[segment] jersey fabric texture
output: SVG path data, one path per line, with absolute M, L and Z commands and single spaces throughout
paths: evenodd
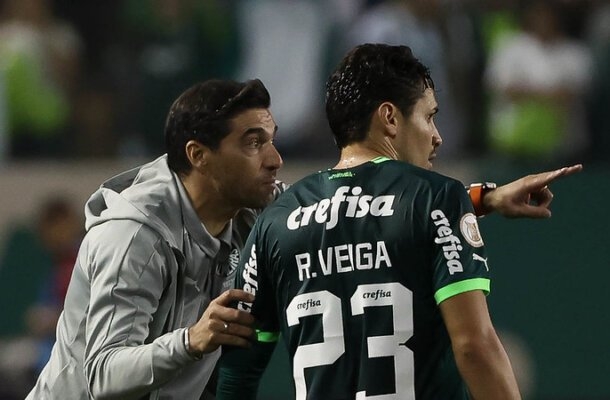
M 187 354 L 183 340 L 185 329 L 199 319 L 213 298 L 232 286 L 240 252 L 259 211 L 246 209 L 239 212 L 218 237 L 211 236 L 200 221 L 179 178 L 169 169 L 165 155 L 152 162 L 119 175 L 106 182 L 90 198 L 85 208 L 87 233 L 82 243 L 57 329 L 57 338 L 50 360 L 43 370 L 27 399 L 67 399 L 110 398 L 133 399 L 200 399 L 220 354 L 219 350 L 205 355 L 200 361 Z
M 405 163 L 381 158 L 350 169 L 324 171 L 309 176 L 294 185 L 263 213 L 255 225 L 242 254 L 236 286 L 256 294 L 254 304 L 239 303 L 238 308 L 251 311 L 260 323 L 260 340 L 267 340 L 280 331 L 291 358 L 297 399 L 363 399 L 386 395 L 385 399 L 468 399 L 467 389 L 457 369 L 449 339 L 438 305 L 448 298 L 467 291 L 480 290 L 488 293 L 490 284 L 487 260 L 470 199 L 462 182 Z

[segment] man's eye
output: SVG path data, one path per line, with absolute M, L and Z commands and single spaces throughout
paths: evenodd
M 249 140 L 247 144 L 248 144 L 249 147 L 251 147 L 255 148 L 260 146 L 262 142 L 261 141 L 261 140 L 257 138 L 253 138 Z

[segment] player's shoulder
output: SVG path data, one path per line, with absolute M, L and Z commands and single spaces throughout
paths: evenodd
M 314 200 L 323 190 L 325 184 L 324 171 L 320 171 L 309 174 L 287 187 L 271 204 L 266 207 L 258 218 L 257 222 L 260 226 L 262 220 L 268 225 L 279 219 L 296 208 L 300 206 L 306 205 Z
M 376 166 L 380 169 L 379 173 L 383 174 L 385 180 L 392 179 L 396 179 L 400 180 L 400 184 L 406 184 L 413 185 L 435 192 L 446 190 L 452 188 L 464 188 L 463 183 L 456 179 L 431 170 L 425 169 L 405 162 L 389 160 Z
M 313 193 L 320 192 L 325 184 L 324 175 L 326 171 L 317 171 L 304 177 L 287 187 L 285 191 L 281 193 L 268 209 L 280 209 L 287 204 L 291 204 L 299 201 L 302 197 L 306 197 Z
M 269 222 L 288 213 L 301 206 L 306 206 L 317 202 L 326 195 L 333 194 L 338 186 L 359 186 L 366 182 L 367 189 L 377 193 L 388 192 L 409 192 L 434 197 L 444 193 L 465 190 L 463 184 L 454 178 L 400 161 L 386 159 L 381 162 L 370 162 L 345 170 L 328 169 L 309 174 L 293 184 L 272 203 L 261 215 L 262 219 Z

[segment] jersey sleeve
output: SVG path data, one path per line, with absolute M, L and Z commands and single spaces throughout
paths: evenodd
M 463 185 L 457 181 L 450 179 L 435 196 L 427 223 L 430 229 L 429 236 L 432 248 L 434 296 L 437 304 L 451 297 L 464 292 L 475 290 L 481 290 L 488 295 L 490 288 L 490 280 L 488 263 L 483 241 L 471 201 Z
M 257 398 L 258 390 L 262 376 L 270 360 L 275 348 L 275 343 L 263 342 L 256 342 L 249 348 L 223 347 L 222 355 L 218 363 L 218 378 L 216 390 L 216 400 L 254 400 Z
M 274 350 L 278 337 L 278 330 L 277 319 L 274 314 L 275 310 L 275 299 L 274 292 L 271 287 L 267 269 L 268 263 L 264 251 L 266 247 L 261 236 L 260 222 L 253 227 L 242 253 L 235 281 L 235 287 L 256 295 L 253 303 L 238 302 L 237 308 L 252 314 L 257 319 L 257 341 L 249 348 L 239 348 L 227 346 L 223 346 L 223 352 L 218 365 L 218 382 L 216 394 L 218 400 L 255 400 L 261 378 Z
M 271 278 L 272 258 L 269 254 L 268 247 L 261 227 L 264 218 L 261 218 L 254 227 L 247 241 L 242 253 L 234 287 L 252 293 L 255 297 L 254 303 L 239 302 L 237 308 L 249 312 L 257 319 L 257 325 L 258 339 L 265 342 L 276 341 L 279 330 L 278 321 L 276 314 L 276 306 L 275 291 L 273 287 Z

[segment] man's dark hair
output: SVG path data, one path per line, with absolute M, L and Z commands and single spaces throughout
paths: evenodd
M 351 143 L 364 140 L 370 125 L 372 113 L 382 103 L 386 101 L 395 104 L 406 117 L 412 113 L 414 104 L 422 97 L 425 89 L 435 87 L 427 68 L 414 57 L 410 48 L 406 46 L 393 46 L 382 44 L 364 44 L 356 47 L 347 54 L 329 78 L 326 85 L 326 111 L 328 121 L 337 145 L 340 149 Z
M 165 125 L 165 141 L 169 167 L 177 173 L 185 173 L 191 170 L 191 165 L 186 155 L 185 146 L 191 140 L 195 140 L 213 150 L 218 149 L 220 142 L 231 132 L 230 120 L 238 114 L 248 109 L 261 108 L 270 108 L 270 95 L 262 82 L 257 79 L 241 82 L 214 79 L 205 81 L 192 86 L 180 95 L 170 108 Z

